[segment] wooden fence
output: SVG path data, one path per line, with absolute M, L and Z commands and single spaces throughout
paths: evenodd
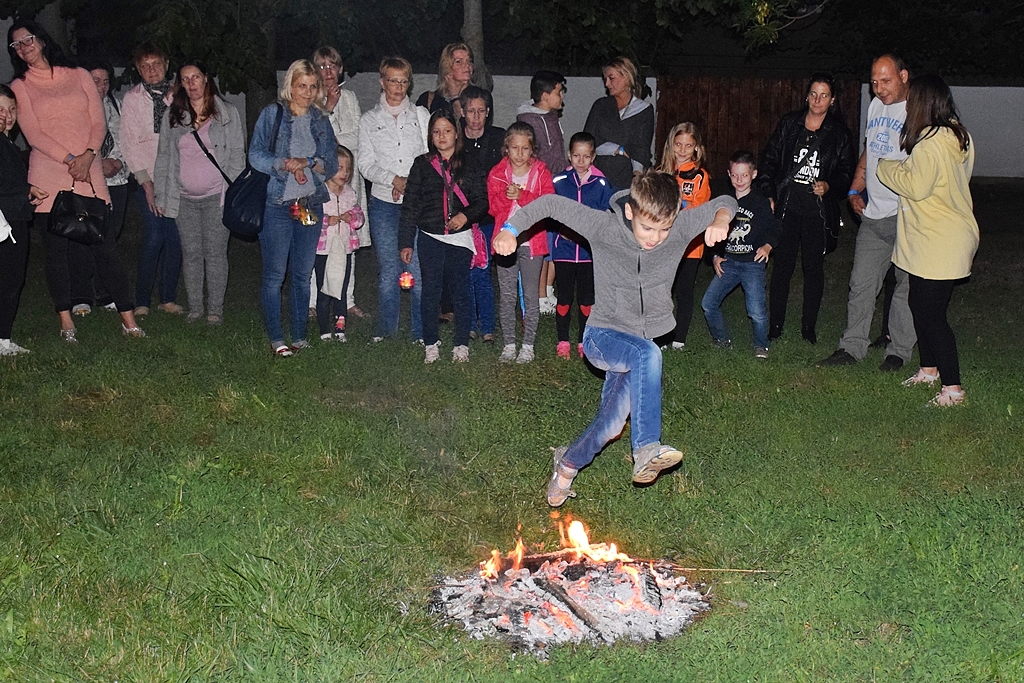
M 728 160 L 733 152 L 744 148 L 759 155 L 782 115 L 804 106 L 807 83 L 806 79 L 784 79 L 705 77 L 660 77 L 658 81 L 659 96 L 657 109 L 656 140 L 657 164 L 667 135 L 675 124 L 686 121 L 694 122 L 701 132 L 707 151 L 707 167 L 719 191 L 724 191 Z M 859 128 L 861 84 L 856 80 L 837 82 L 840 107 L 849 128 L 857 137 Z

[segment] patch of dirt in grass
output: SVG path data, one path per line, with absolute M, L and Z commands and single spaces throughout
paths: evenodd
M 350 410 L 354 408 L 361 409 L 371 413 L 388 415 L 393 414 L 410 403 L 416 403 L 420 392 L 412 385 L 396 385 L 385 383 L 366 386 L 339 388 L 325 388 L 313 394 L 318 402 L 331 410 Z
M 103 387 L 85 390 L 76 394 L 68 394 L 65 399 L 69 409 L 81 413 L 88 413 L 113 404 L 122 397 L 122 391 L 109 387 Z

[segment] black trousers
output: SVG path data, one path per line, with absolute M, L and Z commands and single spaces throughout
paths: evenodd
M 593 266 L 592 262 L 583 262 L 579 263 L 563 261 L 554 262 L 556 282 L 556 329 L 559 341 L 569 341 L 571 308 L 574 298 L 579 308 L 578 321 L 578 340 L 581 344 L 590 310 L 595 301 Z
M 27 265 L 29 244 L 29 221 L 9 221 L 15 242 L 9 238 L 0 243 L 0 339 L 10 339 L 14 322 L 19 306 L 21 293 L 24 285 Z
M 101 280 L 94 283 L 95 267 L 94 259 L 90 247 L 76 243 L 70 243 L 70 257 L 71 297 L 73 305 L 84 304 L 103 306 L 111 302 L 112 298 L 103 286 Z M 111 212 L 107 228 L 109 234 L 112 230 L 115 243 L 119 238 L 123 227 L 127 205 L 129 184 L 108 187 L 111 198 Z
M 802 329 L 815 330 L 824 290 L 824 252 L 825 244 L 823 220 L 819 214 L 809 215 L 787 215 L 783 222 L 779 243 L 772 251 L 774 262 L 769 291 L 769 326 L 781 328 L 785 322 L 791 279 L 795 269 L 798 255 L 800 256 L 804 282 L 802 318 L 801 323 Z
M 953 288 L 958 280 L 930 280 L 910 275 L 908 301 L 912 313 L 915 330 L 917 334 L 921 367 L 936 367 L 939 372 L 942 385 L 957 385 L 961 384 L 958 354 L 955 336 L 947 320 L 947 312 Z
M 42 229 L 46 251 L 45 265 L 48 289 L 56 312 L 70 311 L 72 304 L 70 259 L 72 254 L 72 242 L 66 239 L 49 233 L 46 228 L 49 218 L 49 213 L 36 213 L 36 225 Z M 102 243 L 88 247 L 95 264 L 95 273 L 101 284 L 109 293 L 119 312 L 133 311 L 134 305 L 131 290 L 125 271 L 116 254 L 116 238 L 110 230 Z
M 701 259 L 697 258 L 683 258 L 678 266 L 674 286 L 674 293 L 676 300 L 676 326 L 670 341 L 685 343 L 687 338 L 692 318 L 693 302 L 697 272 Z

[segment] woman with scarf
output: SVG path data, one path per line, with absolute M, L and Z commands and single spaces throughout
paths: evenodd
M 392 57 L 383 59 L 379 68 L 381 92 L 379 104 L 360 118 L 358 168 L 363 177 L 372 183 L 369 211 L 370 232 L 378 263 L 378 314 L 373 338 L 375 342 L 398 335 L 400 300 L 399 278 L 406 266 L 416 281 L 412 288 L 411 337 L 418 342 L 423 339 L 420 272 L 414 239 L 412 258 L 405 264 L 399 257 L 398 237 L 403 198 L 406 191 L 409 172 L 416 158 L 427 151 L 427 135 L 429 115 L 426 109 L 413 105 L 407 96 L 412 86 L 412 66 L 403 58 Z
M 171 314 L 181 314 L 183 309 L 175 300 L 181 265 L 180 239 L 174 219 L 163 215 L 155 200 L 154 173 L 162 119 L 171 102 L 172 84 L 167 75 L 168 59 L 165 53 L 150 44 L 142 44 L 135 50 L 134 63 L 143 80 L 124 95 L 120 135 L 120 143 L 123 156 L 138 185 L 136 198 L 143 221 L 136 285 L 136 315 L 143 316 L 149 314 L 152 291 L 159 270 L 160 276 L 158 291 L 160 311 Z
M 451 299 L 455 322 L 453 362 L 467 362 L 469 357 L 468 341 L 470 328 L 469 281 L 471 262 L 478 253 L 486 263 L 486 243 L 481 239 L 474 240 L 473 225 L 486 218 L 488 205 L 484 171 L 473 158 L 464 153 L 458 124 L 452 111 L 439 110 L 432 115 L 429 122 L 428 153 L 416 158 L 411 169 L 401 213 L 399 243 L 401 260 L 407 264 L 412 261 L 414 240 L 419 233 L 419 257 L 423 291 L 421 313 L 426 348 L 425 363 L 433 363 L 439 356 L 438 310 L 443 285 L 447 286 Z
M 31 20 L 17 19 L 8 31 L 9 51 L 15 76 L 10 87 L 17 97 L 18 120 L 31 150 L 27 181 L 49 195 L 36 206 L 37 221 L 45 226 L 58 191 L 73 188 L 77 194 L 94 195 L 110 203 L 99 152 L 106 134 L 103 106 L 89 72 L 74 67 L 43 28 Z M 47 284 L 60 322 L 61 337 L 68 343 L 77 343 L 76 330 L 71 313 L 71 277 L 69 267 L 69 240 L 44 230 Z M 111 295 L 121 316 L 123 334 L 134 337 L 146 336 L 135 321 L 130 286 L 116 254 L 116 238 L 109 231 L 104 240 L 91 248 L 98 275 Z

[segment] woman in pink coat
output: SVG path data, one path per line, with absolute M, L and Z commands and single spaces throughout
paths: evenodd
M 45 231 L 53 201 L 59 191 L 68 189 L 85 196 L 95 195 L 110 203 L 100 158 L 97 154 L 106 134 L 104 109 L 89 72 L 74 67 L 41 26 L 30 20 L 20 19 L 14 22 L 8 32 L 9 53 L 15 76 L 10 86 L 17 96 L 20 126 L 31 149 L 29 161 L 28 182 L 48 193 L 48 197 L 36 207 L 37 221 L 42 224 L 46 251 L 46 273 L 49 290 L 60 319 L 61 336 L 67 343 L 77 343 L 76 330 L 71 314 L 71 293 L 68 255 L 69 241 Z M 98 275 L 112 296 L 122 319 L 122 331 L 126 336 L 144 337 L 133 316 L 134 303 L 126 275 L 116 255 L 116 242 L 112 232 L 106 240 L 92 248 Z

